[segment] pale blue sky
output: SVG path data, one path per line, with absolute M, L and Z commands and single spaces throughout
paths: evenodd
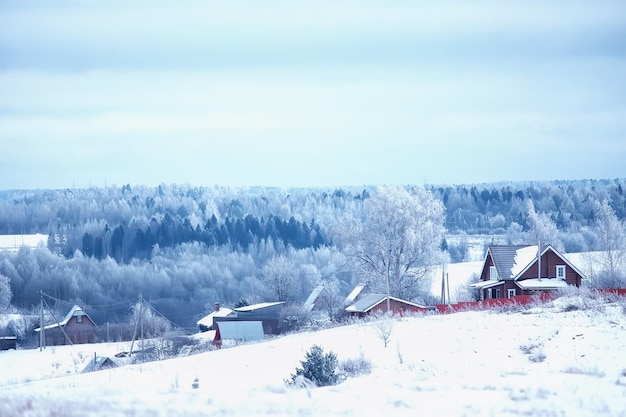
M 450 184 L 504 181 L 625 177 L 626 149 L 626 1 L 494 1 L 490 2 L 362 1 L 321 1 L 313 2 L 284 1 L 96 2 L 2 1 L 0 9 L 0 189 L 83 187 L 90 185 L 184 183 L 203 185 L 325 186 L 393 184 Z

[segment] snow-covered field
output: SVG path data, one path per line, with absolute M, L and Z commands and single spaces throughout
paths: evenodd
M 395 321 L 389 345 L 385 348 L 374 323 L 361 323 L 327 330 L 282 336 L 265 341 L 180 358 L 79 374 L 94 354 L 105 355 L 128 349 L 128 344 L 89 345 L 0 352 L 0 416 L 246 416 L 269 415 L 329 416 L 334 415 L 357 416 L 385 415 L 404 416 L 626 416 L 626 302 L 598 302 L 570 296 L 545 305 L 518 312 L 479 311 L 437 316 L 402 318 Z M 337 386 L 321 388 L 292 388 L 284 384 L 314 343 L 336 353 L 339 360 L 363 358 L 372 362 L 371 374 L 348 379 Z M 191 387 L 197 377 L 199 387 Z

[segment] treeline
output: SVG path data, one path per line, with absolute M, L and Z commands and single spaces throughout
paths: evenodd
M 151 259 L 156 249 L 174 247 L 184 243 L 195 242 L 204 243 L 208 248 L 225 246 L 234 251 L 248 251 L 250 245 L 257 245 L 261 242 L 279 242 L 286 247 L 297 249 L 311 248 L 316 249 L 325 244 L 325 240 L 319 226 L 313 220 L 309 223 L 296 220 L 293 216 L 286 221 L 270 214 L 269 219 L 259 218 L 249 214 L 242 218 L 234 218 L 226 217 L 224 221 L 219 221 L 213 214 L 205 224 L 192 225 L 189 218 L 167 213 L 163 216 L 152 217 L 149 222 L 142 220 L 133 220 L 128 226 L 123 223 L 112 229 L 106 224 L 98 231 L 84 232 L 79 241 L 67 238 L 71 235 L 75 236 L 80 232 L 59 226 L 57 230 L 49 234 L 49 248 L 70 258 L 77 249 L 81 251 L 84 256 L 104 259 L 109 256 L 121 263 L 127 263 L 134 259 Z
M 163 185 L 156 187 L 132 186 L 128 184 L 120 187 L 54 190 L 14 190 L 0 191 L 0 234 L 54 233 L 65 228 L 85 228 L 78 235 L 79 240 L 86 231 L 97 237 L 106 224 L 113 231 L 117 226 L 132 227 L 133 221 L 142 224 L 143 232 L 153 219 L 160 223 L 167 214 L 172 222 L 181 222 L 181 227 L 188 229 L 204 228 L 213 215 L 221 226 L 228 217 L 231 223 L 240 220 L 245 224 L 247 215 L 255 217 L 259 223 L 270 223 L 270 216 L 289 223 L 292 216 L 295 221 L 309 224 L 314 220 L 323 233 L 336 222 L 338 215 L 350 211 L 358 211 L 363 200 L 368 197 L 373 187 L 354 187 L 338 189 L 286 189 L 255 187 L 234 188 L 228 187 L 196 187 L 181 185 Z M 435 186 L 425 187 L 442 201 L 446 209 L 446 227 L 450 232 L 463 231 L 469 234 L 502 232 L 514 222 L 526 227 L 526 214 L 525 201 L 531 198 L 537 211 L 549 214 L 560 230 L 566 231 L 588 225 L 593 222 L 593 201 L 607 200 L 620 219 L 626 218 L 626 179 L 584 180 L 537 182 L 493 183 L 473 185 Z
M 342 216 L 358 214 L 373 188 L 369 187 L 334 189 L 286 189 L 255 187 L 236 188 L 224 187 L 195 187 L 184 185 L 161 185 L 157 187 L 133 186 L 128 184 L 121 187 L 53 190 L 0 191 L 0 234 L 42 233 L 50 235 L 49 249 L 70 259 L 77 250 L 87 257 L 105 259 L 109 256 L 121 263 L 129 263 L 134 259 L 149 260 L 156 249 L 173 247 L 188 242 L 202 243 L 209 247 L 227 247 L 235 251 L 247 251 L 249 246 L 270 240 L 275 244 L 301 249 L 333 244 L 333 231 Z M 446 230 L 451 234 L 513 235 L 529 230 L 527 202 L 531 200 L 537 213 L 546 213 L 559 230 L 566 252 L 577 252 L 597 249 L 593 231 L 595 202 L 607 200 L 620 220 L 626 217 L 625 179 L 487 184 L 427 187 L 446 207 Z M 464 254 L 451 248 L 454 252 L 453 261 L 464 261 Z
M 583 227 L 592 225 L 594 220 L 594 202 L 607 200 L 619 219 L 626 219 L 626 196 L 624 192 L 626 185 L 626 179 L 616 179 L 612 180 L 587 180 L 540 182 L 504 184 L 462 185 L 451 187 L 431 187 L 432 192 L 440 198 L 446 208 L 446 227 L 450 232 L 463 231 L 469 234 L 503 234 L 510 225 L 516 223 L 527 229 L 527 216 L 526 201 L 530 199 L 534 204 L 535 210 L 540 213 L 546 213 L 562 232 L 576 231 Z

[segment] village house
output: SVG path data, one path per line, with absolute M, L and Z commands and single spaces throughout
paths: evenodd
M 384 294 L 366 294 L 349 306 L 345 308 L 346 312 L 355 317 L 365 317 L 366 315 L 378 313 L 383 313 L 387 312 L 387 296 Z M 401 315 L 421 312 L 425 314 L 428 310 L 427 306 L 422 305 L 390 296 L 389 299 L 389 311 L 396 315 Z
M 264 302 L 236 308 L 235 307 L 232 314 L 223 317 L 213 316 L 213 328 L 215 331 L 217 323 L 226 322 L 257 321 L 261 322 L 264 334 L 276 335 L 281 333 L 283 329 L 281 321 L 281 312 L 285 302 Z
M 98 328 L 91 318 L 79 306 L 75 305 L 68 313 L 62 321 L 44 326 L 44 346 L 49 345 L 81 344 L 88 343 L 95 343 L 97 338 L 97 332 Z M 41 328 L 36 328 L 35 331 L 38 335 L 41 331 Z
M 540 251 L 538 245 L 490 245 L 487 250 L 480 277 L 480 281 L 469 286 L 479 290 L 481 300 L 490 299 L 509 298 L 519 295 L 528 295 L 542 292 L 559 290 L 571 286 L 580 287 L 584 276 L 576 266 L 550 245 L 543 246 Z
M 346 298 L 344 302 L 346 312 L 354 317 L 364 317 L 370 314 L 383 313 L 387 312 L 387 295 L 375 293 L 361 294 L 367 284 L 359 283 Z M 421 312 L 426 313 L 429 307 L 391 296 L 389 298 L 389 311 L 396 315 L 400 315 Z
M 220 302 L 215 302 L 213 311 L 209 314 L 198 320 L 196 324 L 200 332 L 204 332 L 212 330 L 215 330 L 214 325 L 214 318 L 218 317 L 222 317 L 235 316 L 236 314 L 232 309 L 226 308 L 221 306 Z

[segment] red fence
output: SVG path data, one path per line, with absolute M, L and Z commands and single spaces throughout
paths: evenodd
M 481 310 L 516 305 L 526 305 L 538 302 L 549 302 L 558 295 L 547 292 L 542 292 L 536 295 L 521 295 L 508 298 L 488 299 L 476 302 L 461 302 L 454 304 L 435 304 L 434 306 L 438 313 L 444 314 L 447 313 L 452 313 L 460 311 L 477 310 Z M 612 294 L 619 296 L 626 297 L 626 288 L 621 289 L 599 289 L 595 291 L 602 294 Z
M 599 289 L 595 291 L 597 291 L 604 294 L 613 294 L 622 297 L 626 296 L 626 288 L 621 288 L 623 289 Z

